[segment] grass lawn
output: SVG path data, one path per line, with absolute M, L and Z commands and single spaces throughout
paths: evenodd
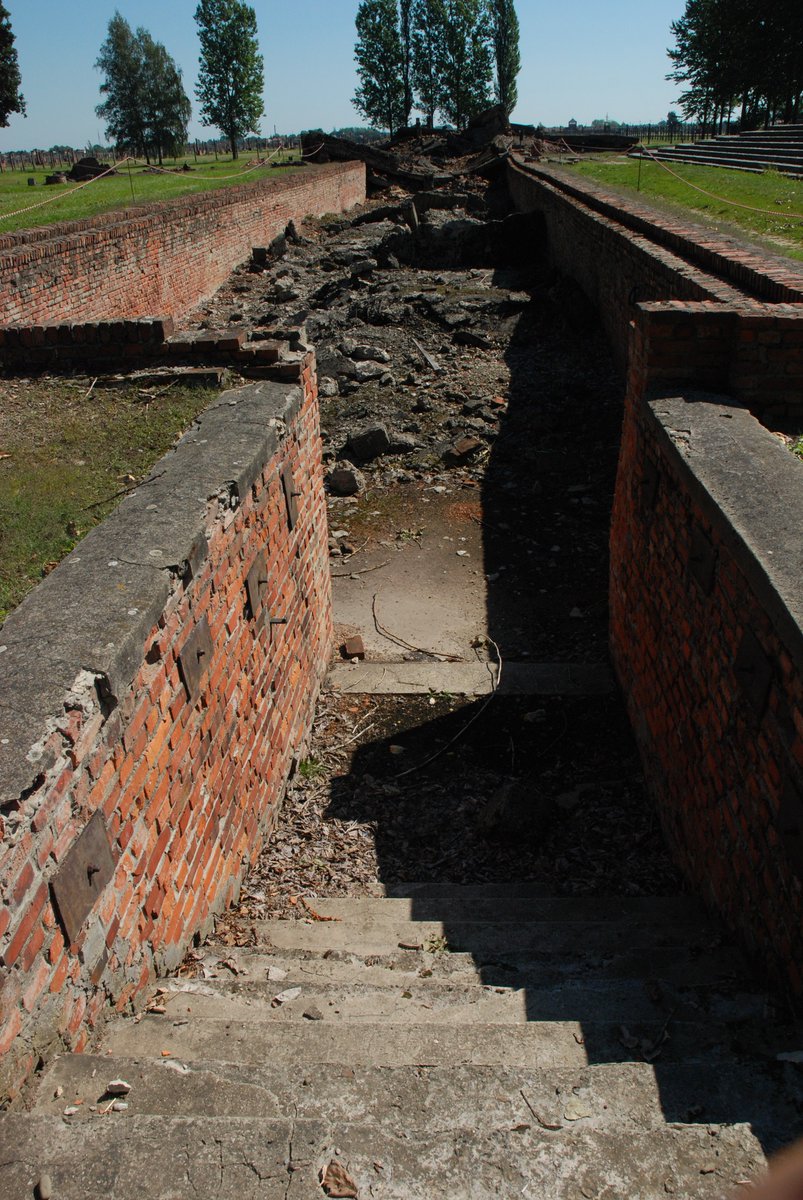
M 647 203 L 655 203 L 672 211 L 684 210 L 724 232 L 760 239 L 767 248 L 795 259 L 803 259 L 803 179 L 791 179 L 771 171 L 758 175 L 726 169 L 683 164 L 669 164 L 677 175 L 721 198 L 714 199 L 690 188 L 657 163 L 641 160 L 640 194 Z M 574 172 L 617 190 L 628 193 L 637 192 L 639 177 L 639 161 L 619 155 L 572 165 Z M 757 213 L 733 206 L 728 200 L 769 211 Z
M 107 176 L 74 192 L 75 184 L 44 186 L 45 177 L 52 173 L 51 168 L 0 173 L 0 235 L 17 229 L 37 227 L 67 220 L 88 218 L 102 212 L 165 200 L 173 197 L 258 181 L 285 174 L 288 168 L 269 166 L 247 171 L 257 161 L 255 156 L 245 153 L 235 162 L 229 157 L 216 159 L 207 155 L 196 162 L 193 158 L 166 161 L 163 165 L 171 174 L 149 174 L 145 162 L 132 163 L 130 176 L 127 163 L 120 166 L 118 175 Z M 297 160 L 299 151 L 281 151 L 272 163 Z M 49 203 L 12 217 L 7 215 L 43 201 Z M 171 170 L 186 163 L 192 170 L 175 174 Z M 36 186 L 28 186 L 28 178 L 36 179 Z
M 73 546 L 114 508 L 123 492 L 143 477 L 217 392 L 198 388 L 125 386 L 115 389 L 92 388 L 90 379 L 48 380 L 0 380 L 0 621 Z

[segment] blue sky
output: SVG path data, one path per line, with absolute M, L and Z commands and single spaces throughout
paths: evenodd
M 582 123 L 604 116 L 631 122 L 661 120 L 675 103 L 678 88 L 665 80 L 670 22 L 684 12 L 685 0 L 516 0 L 521 29 L 522 69 L 515 120 L 556 125 L 575 117 Z M 197 72 L 198 44 L 193 16 L 198 0 L 22 0 L 5 0 L 14 31 L 28 110 L 28 118 L 12 117 L 9 127 L 0 131 L 0 151 L 63 144 L 83 146 L 104 133 L 94 111 L 101 77 L 93 66 L 115 7 L 133 26 L 144 25 L 155 39 L 163 42 L 181 67 L 190 99 Z M 355 0 L 255 0 L 266 77 L 264 133 L 320 127 L 327 128 L 361 123 L 350 102 L 355 86 L 353 59 Z M 191 135 L 211 136 L 194 117 Z

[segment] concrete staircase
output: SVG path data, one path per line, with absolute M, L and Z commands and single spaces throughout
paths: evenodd
M 720 929 L 689 898 L 549 898 L 527 887 L 411 885 L 383 898 L 314 900 L 314 917 L 231 928 L 197 952 L 195 973 L 166 980 L 143 1015 L 111 1021 L 94 1053 L 62 1056 L 42 1077 L 31 1112 L 7 1114 L 0 1122 L 0 1194 L 7 1200 L 51 1195 L 59 1200 L 106 1196 L 121 1200 L 183 1200 L 186 1196 L 310 1200 L 328 1195 L 399 1200 L 524 1196 L 533 1200 L 714 1198 L 761 1170 L 765 1150 L 795 1137 L 803 1103 L 798 1067 L 777 1055 L 795 1049 L 792 1031 L 780 1025 Z
M 771 169 L 796 177 L 803 174 L 803 125 L 788 125 L 730 135 L 722 135 L 696 142 L 652 149 L 646 155 L 637 148 L 630 152 L 630 157 L 655 158 L 664 161 L 724 167 L 756 173 Z

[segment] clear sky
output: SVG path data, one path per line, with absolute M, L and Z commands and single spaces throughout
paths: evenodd
M 606 115 L 630 123 L 659 121 L 675 104 L 678 88 L 665 80 L 671 21 L 684 12 L 685 0 L 516 0 L 521 29 L 522 72 L 519 78 L 519 103 L 513 118 L 526 123 L 563 124 L 574 116 L 581 124 Z M 7 129 L 0 130 L 0 151 L 68 144 L 78 147 L 103 139 L 103 126 L 95 115 L 101 77 L 93 66 L 116 7 L 132 26 L 142 25 L 169 50 L 181 68 L 191 100 L 197 72 L 198 44 L 193 16 L 198 0 L 16 0 L 4 0 L 15 34 L 28 117 L 13 116 Z M 353 60 L 354 21 L 358 0 L 255 0 L 266 77 L 264 133 L 296 131 L 305 128 L 331 128 L 363 123 L 350 104 L 355 87 Z M 193 118 L 191 136 L 216 136 Z

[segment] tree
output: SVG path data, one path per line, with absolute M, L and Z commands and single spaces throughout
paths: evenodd
M 390 132 L 391 139 L 409 116 L 409 109 L 405 115 L 405 88 L 403 76 L 403 52 L 398 20 L 397 0 L 362 0 L 358 7 L 356 18 L 357 42 L 355 46 L 355 59 L 360 82 L 353 99 L 354 107 L 371 123 Z
M 25 115 L 26 111 L 25 102 L 20 90 L 21 78 L 14 36 L 11 28 L 9 14 L 4 5 L 0 2 L 0 127 L 8 127 L 8 117 L 14 113 Z
M 97 115 L 106 123 L 108 137 L 120 148 L 142 156 L 148 151 L 144 115 L 145 87 L 142 51 L 130 26 L 118 11 L 109 21 L 107 38 L 101 48 L 95 67 L 106 75 L 99 92 L 107 99 L 96 108 Z
M 440 6 L 442 18 L 436 31 L 436 62 L 440 85 L 439 107 L 447 118 L 460 130 L 465 128 L 470 118 L 487 107 L 490 102 L 492 71 L 492 55 L 490 45 L 490 27 L 485 0 L 441 0 Z
M 504 108 L 505 114 L 509 117 L 517 102 L 517 87 L 516 80 L 521 68 L 521 61 L 519 47 L 519 24 L 513 0 L 489 0 L 490 19 L 496 71 L 495 82 L 495 92 L 497 101 Z
M 191 105 L 183 86 L 181 72 L 162 44 L 154 41 L 144 30 L 137 30 L 143 55 L 144 95 L 144 113 L 147 139 L 161 165 L 164 155 L 176 157 L 182 152 L 187 142 Z
M 264 63 L 258 48 L 256 16 L 253 8 L 239 0 L 200 0 L 195 15 L 201 45 L 200 68 L 196 94 L 201 106 L 201 117 L 204 124 L 218 127 L 229 138 L 233 159 L 238 158 L 238 139 L 249 133 L 259 133 L 259 120 L 264 112 L 262 93 L 264 82 Z
M 685 115 L 719 127 L 740 104 L 742 128 L 748 128 L 764 120 L 797 120 L 803 98 L 803 9 L 798 0 L 776 0 L 772 5 L 758 6 L 751 0 L 687 0 L 683 15 L 670 25 L 676 44 L 667 51 L 673 67 L 667 78 L 689 85 L 678 100 Z
M 414 102 L 413 67 L 413 0 L 399 0 L 399 30 L 402 58 L 402 80 L 404 93 L 403 106 L 403 116 L 402 125 L 408 126 Z
M 148 31 L 141 27 L 134 33 L 126 20 L 117 11 L 109 23 L 107 39 L 102 46 L 96 65 L 106 75 L 99 91 L 107 98 L 95 111 L 106 123 L 108 136 L 121 148 L 150 159 L 152 153 L 162 162 L 164 153 L 178 154 L 186 144 L 191 107 L 183 87 L 180 71 L 163 45 L 153 39 Z
M 417 98 L 417 106 L 425 115 L 429 128 L 434 126 L 435 114 L 440 104 L 442 91 L 439 73 L 437 48 L 440 28 L 444 19 L 443 0 L 414 0 L 412 15 L 412 51 L 413 83 Z

